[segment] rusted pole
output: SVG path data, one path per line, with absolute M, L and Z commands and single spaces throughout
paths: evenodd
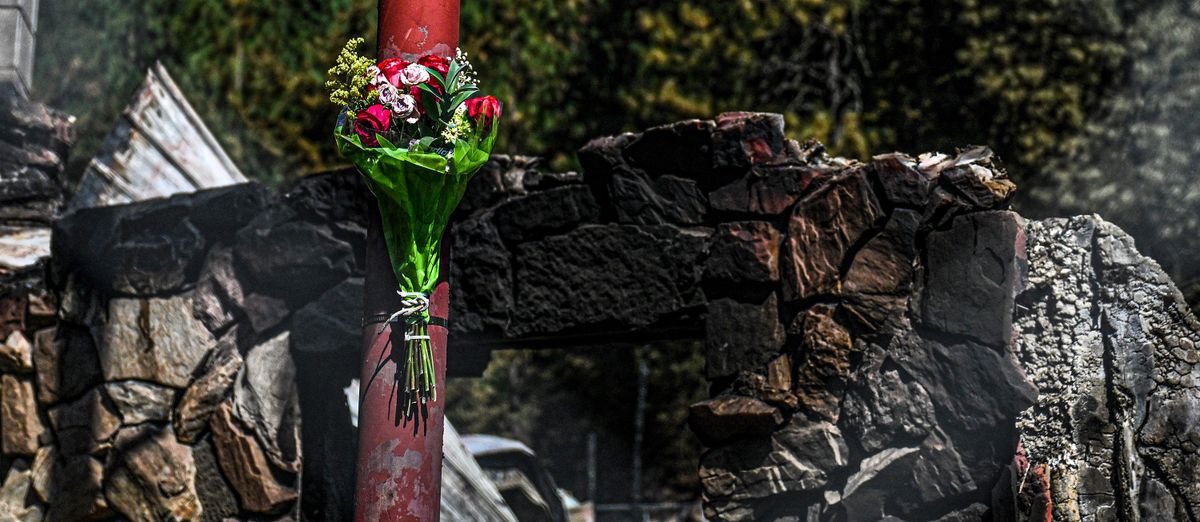
M 395 408 L 395 391 L 390 385 L 394 380 L 395 364 L 387 364 L 375 375 L 377 362 L 388 359 L 390 327 L 378 334 L 379 324 L 364 325 L 363 338 L 359 432 L 356 489 L 356 520 L 360 522 L 437 521 L 439 516 L 442 461 L 447 333 L 445 326 L 448 308 L 448 286 L 446 282 L 448 251 L 444 251 L 440 280 L 431 298 L 429 332 L 434 355 L 438 399 L 430 403 L 428 416 L 421 430 L 414 433 L 413 423 L 398 425 L 388 411 Z M 453 57 L 458 39 L 459 0 L 379 0 L 379 58 L 412 58 L 432 53 Z M 364 317 L 386 316 L 400 308 L 397 284 L 388 257 L 378 210 L 373 200 L 370 204 L 366 249 Z

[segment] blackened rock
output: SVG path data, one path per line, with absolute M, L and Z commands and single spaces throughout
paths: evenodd
M 937 413 L 938 423 L 946 432 L 968 467 L 974 480 L 980 485 L 994 483 L 1002 467 L 1008 463 L 1016 450 L 1017 438 L 1015 423 L 1017 415 L 1036 402 L 1037 391 L 1010 354 L 1001 355 L 994 349 L 969 341 L 948 345 L 911 334 L 895 338 L 888 350 L 898 367 L 926 390 Z
M 300 470 L 300 416 L 295 364 L 289 349 L 289 332 L 284 332 L 271 339 L 251 348 L 247 353 L 233 392 L 233 415 L 252 432 L 273 464 L 281 469 L 294 473 Z
M 697 224 L 702 221 L 706 208 L 706 199 L 694 181 L 670 176 L 664 176 L 654 179 L 642 172 L 621 168 L 612 178 L 611 193 L 610 197 L 615 208 L 617 221 L 623 223 L 654 225 L 670 223 L 683 224 Z
M 501 237 L 507 241 L 520 242 L 538 238 L 549 234 L 562 232 L 583 223 L 596 222 L 600 215 L 599 208 L 590 190 L 581 185 L 554 188 L 507 200 L 496 207 L 492 212 L 492 220 Z
M 761 166 L 753 169 L 743 177 L 711 192 L 708 197 L 712 208 L 723 211 L 761 215 L 777 215 L 785 212 L 810 189 L 818 185 L 834 174 L 830 169 L 802 166 Z
M 803 508 L 793 504 L 796 492 L 819 491 L 827 485 L 831 475 L 846 467 L 849 451 L 837 427 L 827 422 L 813 422 L 801 415 L 794 415 L 786 426 L 770 435 L 753 436 L 706 452 L 701 458 L 700 475 L 706 509 L 705 516 L 711 520 L 754 520 L 769 517 L 754 513 L 754 507 L 760 504 L 787 505 L 792 515 Z
M 977 486 L 968 473 L 961 458 L 952 447 L 931 435 L 917 447 L 892 447 L 864 458 L 857 472 L 850 476 L 840 498 L 839 507 L 844 510 L 847 520 L 875 520 L 882 514 L 894 515 L 908 519 L 910 515 L 929 510 L 946 501 L 967 494 L 984 495 L 987 491 L 977 491 Z
M 771 223 L 763 221 L 741 221 L 720 224 L 714 234 L 704 269 L 706 279 L 712 279 L 737 283 L 766 283 L 779 281 L 779 251 L 781 243 L 781 234 Z
M 713 135 L 713 165 L 717 168 L 748 169 L 753 165 L 769 163 L 784 157 L 786 153 L 786 138 L 784 134 L 784 119 L 781 114 L 741 112 L 719 114 L 716 120 L 716 129 Z
M 302 178 L 289 189 L 284 197 L 285 202 L 301 220 L 323 223 L 342 221 L 347 221 L 365 225 L 367 208 L 374 208 L 367 204 L 373 197 L 362 178 L 355 169 L 351 168 L 309 175 Z
M 455 336 L 480 334 L 489 329 L 500 331 L 507 327 L 513 304 L 512 257 L 502 241 L 494 225 L 487 219 L 473 219 L 454 224 L 450 232 L 451 254 L 449 279 L 453 298 L 450 300 L 449 329 Z
M 187 219 L 211 242 L 228 242 L 232 240 L 235 232 L 264 210 L 274 200 L 270 190 L 255 181 L 229 186 L 203 190 L 188 194 L 173 196 L 172 199 L 186 203 L 191 210 Z
M 934 407 L 928 394 L 920 384 L 905 380 L 898 369 L 889 364 L 887 352 L 880 346 L 867 346 L 863 360 L 855 371 L 844 401 L 840 425 L 845 433 L 852 439 L 857 441 L 867 453 L 873 454 L 890 447 L 914 446 L 924 439 L 937 424 Z
M 7 205 L 11 203 L 29 200 L 45 200 L 57 198 L 61 194 L 61 189 L 51 174 L 42 169 L 26 164 L 11 163 L 6 159 L 0 159 L 0 201 Z
M 896 155 L 886 155 L 877 157 L 871 162 L 869 171 L 882 189 L 881 197 L 893 205 L 920 209 L 925 207 L 933 184 L 930 178 L 925 174 L 909 165 Z
M 831 181 L 796 204 L 788 225 L 788 234 L 784 246 L 784 298 L 789 301 L 805 299 L 817 295 L 832 295 L 840 292 L 839 273 L 846 256 L 865 233 L 874 227 L 883 214 L 861 170 L 856 170 L 842 178 Z
M 711 120 L 687 120 L 644 130 L 625 150 L 625 155 L 631 163 L 649 172 L 664 174 L 675 174 L 696 178 L 711 171 L 713 166 L 712 152 L 713 132 L 717 126 Z
M 111 263 L 111 289 L 118 293 L 132 295 L 151 295 L 173 292 L 188 286 L 195 281 L 195 272 L 204 254 L 205 242 L 200 233 L 186 220 L 165 217 L 153 220 L 157 223 L 135 231 L 123 223 L 121 228 L 122 234 L 107 254 Z M 124 235 L 129 230 L 131 235 Z
M 967 214 L 954 219 L 949 230 L 931 232 L 928 237 L 926 286 L 922 298 L 924 324 L 946 333 L 969 336 L 998 349 L 1009 346 L 1012 336 L 1012 314 L 1015 295 L 1020 289 L 1020 273 L 1017 261 L 1018 246 L 1023 252 L 1023 224 L 1016 213 L 1000 211 Z
M 866 243 L 857 253 L 846 275 L 843 290 L 847 293 L 890 294 L 907 293 L 913 278 L 913 264 L 917 256 L 915 238 L 921 217 L 914 210 L 898 209 L 893 212 L 881 232 Z
M 590 185 L 595 183 L 600 186 L 607 184 L 607 179 L 612 175 L 615 168 L 620 165 L 624 165 L 624 149 L 638 139 L 639 135 L 631 133 L 625 133 L 619 135 L 596 138 L 590 141 L 581 148 L 578 153 L 579 160 L 584 171 L 584 180 Z
M 769 434 L 778 426 L 783 423 L 784 418 L 778 408 L 754 398 L 733 395 L 724 396 L 694 404 L 689 408 L 688 425 L 708 446 L 714 446 L 722 442 L 744 436 Z
M 304 352 L 338 352 L 346 354 L 358 353 L 361 331 L 361 313 L 364 290 L 364 281 L 360 278 L 350 278 L 328 290 L 318 298 L 301 309 L 294 314 L 291 341 L 292 349 Z
M 850 334 L 834 317 L 834 310 L 827 306 L 818 306 L 805 311 L 797 320 L 802 321 L 802 354 L 797 366 L 794 390 L 802 405 L 816 415 L 836 423 L 841 407 L 841 401 L 850 375 L 851 355 L 855 348 Z
M 567 331 L 588 326 L 617 325 L 634 330 L 652 325 L 664 317 L 698 305 L 699 261 L 711 232 L 703 229 L 683 230 L 667 226 L 602 225 L 581 227 L 566 234 L 518 245 L 514 263 L 514 279 L 516 286 L 513 319 L 506 332 L 509 337 Z
M 709 379 L 734 375 L 741 371 L 756 370 L 765 365 L 778 354 L 784 343 L 786 337 L 784 329 L 779 319 L 778 299 L 771 292 L 762 303 L 744 303 L 729 299 L 717 299 L 709 301 L 705 324 L 707 357 L 706 374 Z
M 944 515 L 933 522 L 980 522 L 989 519 L 988 515 L 990 510 L 987 505 L 980 503 L 975 503 L 965 508 L 960 509 Z M 997 520 L 994 517 L 990 520 Z
M 196 379 L 184 392 L 175 406 L 171 415 L 171 421 L 178 439 L 182 442 L 192 444 L 198 441 L 209 423 L 210 416 L 226 398 L 243 365 L 243 360 L 237 348 L 237 333 L 235 329 L 219 340 L 218 345 L 205 362 L 202 373 Z
M 911 324 L 907 313 L 910 303 L 909 297 L 905 295 L 871 294 L 851 294 L 843 297 L 841 307 L 846 313 L 852 324 L 861 336 L 888 335 L 909 328 Z
M 238 232 L 238 239 L 234 251 L 240 273 L 248 275 L 256 290 L 294 302 L 305 302 L 352 274 L 355 262 L 353 249 L 350 244 L 334 237 L 329 226 L 293 220 L 294 212 L 285 210 L 275 210 L 260 215 L 248 225 Z

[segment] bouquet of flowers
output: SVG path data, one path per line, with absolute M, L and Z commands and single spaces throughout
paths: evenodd
M 385 320 L 379 332 L 392 323 L 391 346 L 399 389 L 395 422 L 426 419 L 428 401 L 436 399 L 436 376 L 428 332 L 428 299 L 438 279 L 442 235 L 449 218 L 463 196 L 468 180 L 488 161 L 497 132 L 500 105 L 494 97 L 481 95 L 476 85 L 474 71 L 460 49 L 452 59 L 435 55 L 420 56 L 415 62 L 392 57 L 377 63 L 355 53 L 363 38 L 349 40 L 329 74 L 330 101 L 342 108 L 334 134 L 339 152 L 357 166 L 378 201 L 387 248 L 404 306 Z

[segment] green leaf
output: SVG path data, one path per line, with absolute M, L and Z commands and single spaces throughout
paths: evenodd
M 426 66 L 426 68 L 432 78 L 438 81 L 439 85 L 441 85 L 444 89 L 447 87 L 446 78 L 440 74 L 437 70 Z M 420 85 L 425 85 L 424 83 Z
M 381 147 L 393 149 L 400 148 L 396 146 L 381 133 L 380 133 L 375 136 Z

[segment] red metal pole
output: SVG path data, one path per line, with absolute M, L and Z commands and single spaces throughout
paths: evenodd
M 431 298 L 429 332 L 434 355 L 438 399 L 430 403 L 422 428 L 414 434 L 413 423 L 397 425 L 388 408 L 395 410 L 395 391 L 390 385 L 394 380 L 395 364 L 387 364 L 375 375 L 376 363 L 388 356 L 390 327 L 377 335 L 379 324 L 364 325 L 361 382 L 363 386 L 359 411 L 359 439 L 356 488 L 356 520 L 360 522 L 437 521 L 439 516 L 442 463 L 447 332 L 444 326 L 448 308 L 448 286 L 446 282 L 448 251 L 444 251 L 440 280 Z M 459 0 L 379 0 L 379 56 L 411 59 L 431 53 L 453 58 L 458 41 Z M 386 250 L 379 213 L 372 200 L 367 235 L 364 307 L 365 317 L 386 316 L 400 308 L 397 284 Z

